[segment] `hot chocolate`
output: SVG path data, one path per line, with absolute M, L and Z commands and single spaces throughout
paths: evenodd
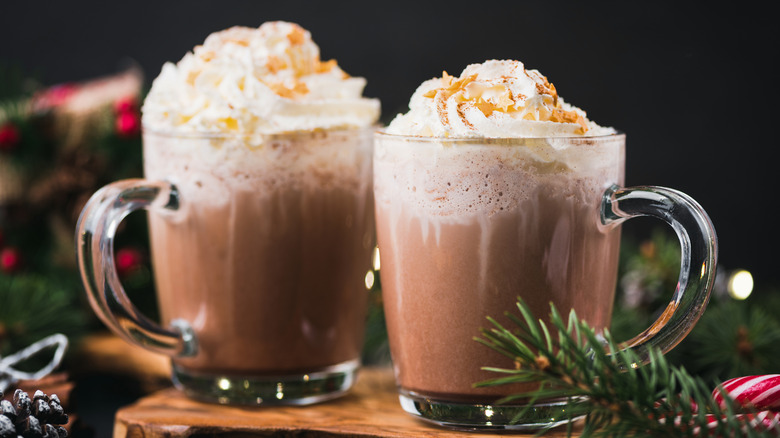
M 215 137 L 197 138 L 145 132 L 145 173 L 149 179 L 168 179 L 182 195 L 180 210 L 150 215 L 151 248 L 161 314 L 167 326 L 174 318 L 189 321 L 198 338 L 198 355 L 174 361 L 186 371 L 260 376 L 310 373 L 347 362 L 355 363 L 360 355 L 367 294 L 362 280 L 370 267 L 370 256 L 374 243 L 373 207 L 371 193 L 371 129 L 272 136 L 254 150 L 243 137 Z
M 378 100 L 361 97 L 365 79 L 348 76 L 334 60 L 320 61 L 318 48 L 307 31 L 292 23 L 268 22 L 256 29 L 235 27 L 213 34 L 176 64 L 165 64 L 143 105 L 145 177 L 171 182 L 181 196 L 180 208 L 175 212 L 150 214 L 151 249 L 163 323 L 186 320 L 197 338 L 197 356 L 174 359 L 174 375 L 186 388 L 188 379 L 223 374 L 239 380 L 250 376 L 257 383 L 277 375 L 302 382 L 314 382 L 311 372 L 351 376 L 359 362 L 367 299 L 363 278 L 369 269 L 374 232 L 371 184 L 371 131 L 379 110 Z M 331 389 L 313 388 L 307 398 L 324 397 Z
M 583 111 L 564 102 L 544 76 L 516 61 L 492 61 L 468 66 L 458 78 L 448 74 L 423 82 L 411 98 L 409 112 L 398 116 L 376 140 L 375 163 L 375 189 L 379 247 L 383 264 L 381 270 L 391 348 L 401 389 L 447 400 L 489 401 L 525 388 L 509 387 L 475 388 L 471 385 L 492 377 L 480 367 L 513 367 L 512 361 L 471 340 L 488 324 L 487 315 L 499 319 L 521 297 L 539 317 L 548 314 L 551 301 L 562 313 L 574 309 L 597 329 L 609 325 L 618 258 L 619 229 L 599 226 L 599 200 L 605 188 L 623 181 L 623 137 L 588 120 Z
M 175 377 L 186 387 L 190 377 L 224 374 L 239 380 L 247 375 L 262 383 L 264 376 L 282 376 L 303 382 L 313 382 L 312 372 L 351 373 L 358 366 L 367 301 L 363 279 L 369 268 L 374 233 L 371 185 L 371 128 L 379 113 L 378 101 L 360 96 L 366 80 L 347 75 L 334 61 L 320 61 L 318 48 L 307 31 L 292 23 L 269 22 L 256 29 L 235 27 L 213 34 L 175 65 L 166 63 L 143 104 L 145 177 L 170 181 L 181 195 L 181 208 L 175 212 L 150 215 L 151 247 L 161 314 L 166 325 L 176 320 L 188 321 L 198 341 L 197 356 L 174 359 Z M 331 390 L 314 389 L 307 397 L 320 397 Z
M 322 61 L 309 32 L 291 22 L 268 22 L 258 28 L 236 27 L 212 34 L 177 63 L 165 63 L 143 104 L 145 180 L 118 181 L 103 188 L 88 201 L 79 224 L 79 261 L 90 300 L 99 316 L 125 339 L 173 357 L 173 383 L 193 397 L 221 403 L 252 404 L 308 404 L 340 396 L 352 386 L 359 363 L 367 299 L 364 281 L 374 246 L 372 186 L 372 135 L 379 112 L 379 100 L 362 97 L 365 79 L 347 75 L 334 60 Z M 140 316 L 125 296 L 112 263 L 113 231 L 125 213 L 140 208 L 149 209 L 152 260 L 163 327 Z
M 564 102 L 544 76 L 516 61 L 493 61 L 467 66 L 458 78 L 445 74 L 422 83 L 410 100 L 410 112 L 399 115 L 375 139 L 374 186 L 384 302 L 391 349 L 403 410 L 443 426 L 470 429 L 539 429 L 571 421 L 569 400 L 551 400 L 542 395 L 523 400 L 538 386 L 522 384 L 475 388 L 475 383 L 507 375 L 481 371 L 482 367 L 514 369 L 521 364 L 475 341 L 482 327 L 490 328 L 489 316 L 510 330 L 514 323 L 504 316 L 520 297 L 537 319 L 547 319 L 550 302 L 564 315 L 573 310 L 599 332 L 610 323 L 618 260 L 619 224 L 627 218 L 648 215 L 669 223 L 683 242 L 679 285 L 669 305 L 653 326 L 628 342 L 643 361 L 650 360 L 652 351 L 668 352 L 685 336 L 702 313 L 713 283 L 716 248 L 714 231 L 708 217 L 694 200 L 674 190 L 657 187 L 619 188 L 623 182 L 625 136 L 589 120 L 583 111 Z M 508 395 L 514 396 L 511 402 L 492 403 Z
M 539 318 L 549 314 L 550 301 L 563 312 L 574 309 L 596 329 L 609 326 L 615 284 L 620 229 L 606 230 L 599 226 L 598 199 L 606 187 L 622 181 L 623 136 L 598 139 L 566 139 L 570 144 L 560 153 L 545 142 L 519 139 L 482 144 L 467 140 L 432 142 L 413 138 L 384 135 L 377 137 L 375 175 L 378 239 L 382 263 L 382 280 L 390 343 L 399 385 L 405 390 L 452 401 L 462 400 L 491 402 L 502 396 L 529 389 L 512 386 L 473 388 L 473 384 L 496 376 L 480 369 L 485 366 L 513 369 L 513 361 L 472 340 L 482 327 L 488 327 L 487 315 L 510 327 L 511 323 L 502 317 L 520 296 Z M 541 158 L 539 153 L 549 153 L 551 160 Z

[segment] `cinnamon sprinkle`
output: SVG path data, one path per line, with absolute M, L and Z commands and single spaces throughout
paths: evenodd
M 446 98 L 448 97 L 443 94 L 445 93 L 441 93 L 436 96 L 435 100 L 437 109 L 437 112 L 439 116 L 440 121 L 444 127 L 449 124 L 448 117 L 446 111 Z
M 536 87 L 539 94 L 545 94 L 550 95 L 553 99 L 553 104 L 556 108 L 558 105 L 558 96 L 557 91 L 553 84 L 549 82 L 545 76 L 541 76 L 544 82 L 543 84 L 536 83 Z
M 470 103 L 468 102 L 460 102 L 457 106 L 457 112 L 463 124 L 467 127 L 472 130 L 476 130 L 472 123 L 469 122 L 466 117 L 463 108 L 464 105 L 468 105 Z M 477 107 L 481 110 L 482 110 L 479 106 Z

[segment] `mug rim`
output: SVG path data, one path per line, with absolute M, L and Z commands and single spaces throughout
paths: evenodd
M 435 143 L 478 144 L 518 144 L 537 143 L 541 141 L 547 141 L 551 140 L 576 143 L 598 143 L 609 140 L 616 140 L 620 139 L 625 140 L 626 134 L 622 131 L 617 130 L 611 134 L 596 135 L 590 136 L 585 135 L 571 136 L 511 137 L 441 137 L 417 135 L 395 134 L 386 132 L 386 128 L 380 128 L 375 131 L 374 135 L 376 139 L 384 138 L 402 140 L 406 142 Z
M 375 132 L 378 128 L 374 125 L 362 127 L 349 127 L 317 128 L 309 130 L 300 130 L 280 132 L 272 132 L 268 133 L 260 132 L 226 132 L 204 131 L 182 131 L 177 129 L 152 127 L 145 123 L 142 123 L 142 136 L 146 134 L 151 134 L 164 137 L 175 138 L 206 139 L 233 139 L 248 138 L 281 139 L 315 137 L 331 134 L 337 134 L 359 132 Z

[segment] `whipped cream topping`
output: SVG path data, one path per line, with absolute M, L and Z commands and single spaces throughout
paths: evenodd
M 361 97 L 367 80 L 359 77 L 351 77 L 340 68 L 335 60 L 321 61 L 319 48 L 312 40 L 310 33 L 296 24 L 285 22 L 266 22 L 258 28 L 234 27 L 209 35 L 204 43 L 185 55 L 177 64 L 166 63 L 153 83 L 142 108 L 144 126 L 152 129 L 200 132 L 270 134 L 318 129 L 330 129 L 364 127 L 374 124 L 379 117 L 380 105 L 379 100 Z
M 409 103 L 410 111 L 405 114 L 399 114 L 389 125 L 385 131 L 391 134 L 436 137 L 478 137 L 501 138 L 531 137 L 586 136 L 614 134 L 616 130 L 602 127 L 587 119 L 585 112 L 563 101 L 552 84 L 536 70 L 527 70 L 521 62 L 509 60 L 489 60 L 481 64 L 473 64 L 466 67 L 458 78 L 444 72 L 442 78 L 433 78 L 422 83 L 414 93 Z

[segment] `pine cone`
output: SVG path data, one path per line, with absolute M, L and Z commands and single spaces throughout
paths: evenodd
M 54 394 L 48 396 L 39 390 L 35 392 L 32 399 L 22 389 L 17 389 L 14 394 L 12 402 L 7 400 L 0 400 L 0 434 L 0 438 L 64 438 L 68 436 L 68 432 L 62 425 L 67 423 L 69 417 L 65 414 L 58 397 Z M 0 391 L 0 399 L 4 396 Z

